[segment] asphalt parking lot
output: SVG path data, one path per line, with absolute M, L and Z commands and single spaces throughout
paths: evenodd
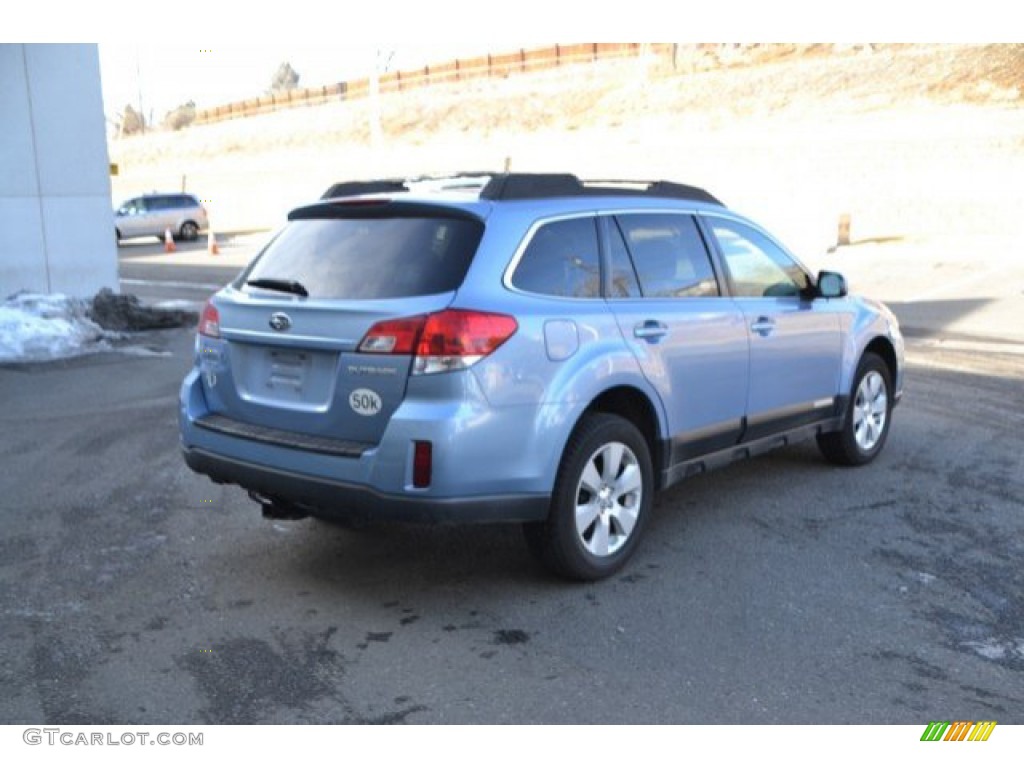
M 176 390 L 191 361 L 192 333 L 186 329 L 147 333 L 131 341 L 149 354 L 107 353 L 56 363 L 0 366 L 0 507 L 1 723 L 922 723 L 941 718 L 1024 723 L 1024 519 L 1024 387 L 1024 356 L 1015 337 L 933 333 L 936 323 L 979 314 L 935 301 L 907 302 L 924 326 L 910 341 L 906 393 L 884 453 L 872 466 L 850 470 L 826 465 L 811 442 L 687 481 L 660 495 L 644 545 L 624 572 L 606 582 L 581 586 L 553 580 L 529 559 L 515 526 L 467 527 L 381 526 L 355 532 L 313 521 L 266 522 L 241 490 L 214 485 L 186 470 L 177 449 Z M 196 248 L 192 267 L 122 248 L 122 276 L 152 299 L 201 300 L 203 285 L 222 282 L 248 256 L 226 249 L 218 261 Z M 985 306 L 1013 314 L 1020 307 L 995 297 Z

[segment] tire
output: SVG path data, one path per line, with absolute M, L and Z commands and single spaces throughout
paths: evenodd
M 893 406 L 892 377 L 887 365 L 878 355 L 869 352 L 864 355 L 860 362 L 854 380 L 851 395 L 841 430 L 818 435 L 817 441 L 820 450 L 829 461 L 843 466 L 857 466 L 866 464 L 874 460 L 881 451 L 886 441 L 890 426 Z
M 186 221 L 181 225 L 180 234 L 181 239 L 185 241 L 195 241 L 198 236 L 199 229 L 196 223 L 191 221 Z
M 650 514 L 654 488 L 652 461 L 646 439 L 632 423 L 618 416 L 596 413 L 584 415 L 567 444 L 556 477 L 549 516 L 545 522 L 525 524 L 524 533 L 530 552 L 555 573 L 574 580 L 589 581 L 606 578 L 620 569 L 635 551 Z

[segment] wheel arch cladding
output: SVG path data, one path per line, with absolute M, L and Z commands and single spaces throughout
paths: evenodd
M 631 422 L 642 434 L 648 446 L 656 478 L 662 465 L 663 455 L 660 422 L 654 406 L 647 394 L 635 387 L 624 385 L 614 387 L 603 392 L 591 401 L 584 414 L 597 412 L 617 415 Z
M 873 339 L 866 347 L 861 357 L 862 360 L 864 354 L 873 353 L 879 356 L 885 363 L 889 371 L 891 384 L 895 389 L 896 385 L 898 372 L 898 363 L 896 353 L 891 341 L 880 336 Z

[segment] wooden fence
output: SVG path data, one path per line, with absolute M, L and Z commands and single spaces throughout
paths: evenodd
M 379 75 L 378 88 L 382 94 L 485 78 L 505 78 L 521 73 L 531 73 L 572 65 L 623 58 L 635 58 L 646 52 L 657 56 L 671 55 L 673 44 L 607 43 L 581 43 L 486 55 L 468 59 L 457 59 L 440 64 L 428 65 L 420 69 L 389 72 Z M 295 89 L 231 103 L 197 112 L 195 124 L 202 124 L 272 112 L 280 110 L 362 98 L 368 96 L 371 86 L 369 77 L 357 80 L 311 88 Z

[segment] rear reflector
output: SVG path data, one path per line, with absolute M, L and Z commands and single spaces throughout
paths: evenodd
M 204 308 L 200 321 L 198 330 L 200 334 L 209 337 L 216 338 L 220 338 L 219 319 L 219 313 L 212 301 L 208 301 Z
M 365 353 L 402 355 L 415 354 L 412 370 L 413 375 L 437 373 L 467 368 L 493 352 L 518 330 L 516 319 L 507 315 L 468 310 L 450 309 L 429 315 L 383 321 L 374 325 L 359 344 L 358 351 Z
M 432 443 L 428 441 L 414 441 L 413 470 L 413 486 L 416 488 L 424 488 L 429 487 L 431 483 L 432 467 Z

